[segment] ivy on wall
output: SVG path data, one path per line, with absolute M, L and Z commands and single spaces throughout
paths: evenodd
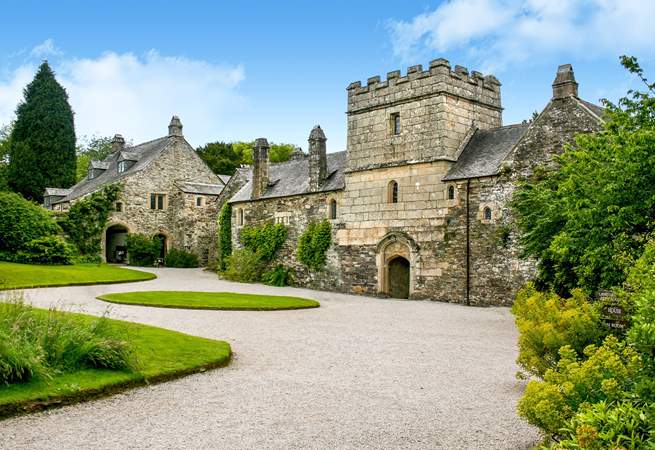
M 61 225 L 63 229 L 67 234 L 71 242 L 75 244 L 81 255 L 95 255 L 101 252 L 102 233 L 107 223 L 108 218 L 121 191 L 121 185 L 113 184 L 104 187 L 101 191 L 96 192 L 74 203 L 66 214 L 61 220 Z
M 287 237 L 288 229 L 282 224 L 268 224 L 258 227 L 244 227 L 241 231 L 240 240 L 244 247 L 258 254 L 263 262 L 267 263 L 273 260 L 276 253 L 282 246 Z
M 318 270 L 325 265 L 326 261 L 327 253 L 332 241 L 332 235 L 331 224 L 327 219 L 320 222 L 312 222 L 300 237 L 298 244 L 298 259 L 310 269 Z
M 232 208 L 229 203 L 225 203 L 221 209 L 218 220 L 218 234 L 217 238 L 218 243 L 217 256 L 217 269 L 220 271 L 226 271 L 228 259 L 232 252 L 231 221 Z

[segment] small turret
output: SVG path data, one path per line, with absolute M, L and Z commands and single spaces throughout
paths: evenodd
M 183 137 L 183 133 L 182 131 L 183 127 L 181 122 L 178 116 L 174 115 L 171 119 L 168 128 L 169 131 L 168 134 L 169 137 L 175 136 L 179 137 Z
M 578 97 L 578 84 L 575 79 L 574 72 L 571 64 L 559 65 L 556 77 L 552 85 L 553 91 L 553 99 L 560 99 L 568 97 Z
M 315 192 L 319 190 L 321 185 L 326 180 L 327 176 L 326 143 L 327 139 L 323 131 L 319 125 L 316 125 L 311 131 L 308 139 L 309 147 L 309 189 L 311 192 Z

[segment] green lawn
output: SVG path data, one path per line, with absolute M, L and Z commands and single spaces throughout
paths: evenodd
M 168 291 L 146 291 L 142 292 L 119 293 L 100 295 L 98 299 L 114 303 L 129 304 L 145 306 L 187 309 L 232 310 L 281 310 L 315 308 L 320 306 L 319 302 L 312 300 L 294 297 L 272 296 L 232 293 L 200 292 Z
M 155 274 L 104 264 L 83 264 L 59 266 L 18 264 L 6 262 L 0 262 L 0 290 L 7 289 L 21 289 L 26 288 L 77 285 L 106 284 L 149 280 L 156 278 Z
M 160 328 L 122 321 L 110 320 L 113 326 L 124 327 L 133 343 L 138 364 L 138 370 L 133 372 L 98 369 L 88 369 L 57 376 L 47 383 L 43 381 L 33 381 L 5 386 L 0 385 L 0 417 L 38 410 L 55 405 L 69 404 L 117 392 L 131 387 L 155 383 L 228 364 L 231 356 L 231 349 L 228 343 L 188 335 Z M 85 320 L 91 321 L 98 318 L 79 314 L 74 314 Z

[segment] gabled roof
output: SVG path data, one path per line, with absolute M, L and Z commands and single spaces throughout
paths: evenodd
M 90 168 L 95 169 L 107 170 L 109 167 L 109 163 L 105 161 L 91 161 L 89 165 Z
M 590 110 L 597 116 L 602 119 L 604 116 L 605 112 L 605 108 L 602 107 L 587 101 L 577 98 L 578 101 L 584 106 Z
M 308 159 L 295 160 L 269 165 L 269 186 L 260 199 L 276 198 L 309 193 L 309 162 Z M 325 192 L 343 189 L 345 185 L 344 171 L 346 164 L 346 152 L 327 153 L 327 179 L 320 187 L 319 192 Z M 252 185 L 252 174 L 250 170 L 247 174 L 248 182 L 231 198 L 230 202 L 251 201 Z
M 115 182 L 129 175 L 139 171 L 145 168 L 162 153 L 162 152 L 174 139 L 167 136 L 134 146 L 129 148 L 127 152 L 123 151 L 110 154 L 102 163 L 106 164 L 107 168 L 104 172 L 92 179 L 87 178 L 72 187 L 67 195 L 55 203 L 67 202 L 95 191 L 104 185 Z M 129 153 L 131 157 L 135 157 L 135 164 L 122 173 L 118 173 L 117 166 L 119 158 L 119 153 Z
M 52 188 L 46 187 L 45 190 L 44 196 L 60 196 L 62 197 L 68 195 L 71 191 L 71 189 L 56 188 Z
M 133 151 L 120 151 L 118 159 L 118 161 L 125 161 L 123 160 L 132 161 L 138 161 L 139 157 L 139 154 Z
M 186 181 L 178 181 L 175 183 L 179 189 L 186 193 L 196 194 L 211 195 L 219 195 L 222 191 L 225 185 L 221 184 L 214 184 L 202 183 Z
M 480 129 L 476 130 L 459 157 L 456 163 L 452 166 L 444 178 L 444 181 L 490 176 L 499 174 L 499 166 L 502 161 L 521 138 L 530 125 L 526 123 L 500 127 L 486 130 Z
M 220 175 L 217 175 L 222 182 L 226 185 L 229 181 L 231 177 L 230 175 L 224 175 L 218 174 Z

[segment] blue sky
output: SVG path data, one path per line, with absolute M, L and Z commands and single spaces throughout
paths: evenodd
M 186 138 L 195 146 L 216 140 L 250 140 L 262 136 L 277 142 L 291 142 L 306 149 L 308 132 L 317 122 L 326 130 L 329 152 L 346 149 L 346 87 L 348 83 L 416 64 L 427 66 L 430 60 L 442 56 L 457 64 L 496 75 L 501 81 L 505 124 L 521 121 L 546 105 L 558 63 L 573 63 L 582 98 L 595 102 L 604 97 L 614 100 L 639 83 L 622 69 L 617 61 L 620 54 L 634 54 L 655 79 L 655 28 L 649 23 L 655 15 L 654 0 L 547 0 L 353 1 L 213 1 L 119 1 L 108 2 L 4 0 L 0 42 L 0 124 L 10 122 L 24 85 L 30 81 L 39 62 L 47 58 L 69 93 L 76 116 L 77 137 L 120 133 L 135 143 L 164 135 L 171 115 L 178 114 L 184 124 Z

